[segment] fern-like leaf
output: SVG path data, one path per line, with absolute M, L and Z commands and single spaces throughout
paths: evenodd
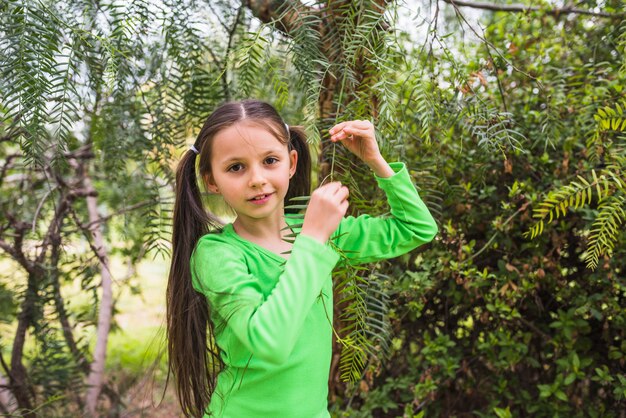
M 626 132 L 626 101 L 622 100 L 610 106 L 599 107 L 594 116 L 596 123 L 595 131 L 586 142 L 589 160 L 597 163 L 603 161 L 603 167 L 599 170 L 591 169 L 586 178 L 577 174 L 577 179 L 548 193 L 547 197 L 533 210 L 533 217 L 537 220 L 523 236 L 533 239 L 542 233 L 546 222 L 550 223 L 554 219 L 564 216 L 569 209 L 577 209 L 592 203 L 594 195 L 598 205 L 598 213 L 591 226 L 588 245 L 584 257 L 587 267 L 593 270 L 598 266 L 601 255 L 611 255 L 620 232 L 619 226 L 624 222 L 624 197 L 626 193 L 626 159 L 621 145 L 615 145 L 614 137 Z
M 624 209 L 626 200 L 622 194 L 609 197 L 601 202 L 598 207 L 599 212 L 592 225 L 590 233 L 588 247 L 585 259 L 588 268 L 593 270 L 597 267 L 600 257 L 605 254 L 611 255 L 615 245 L 621 225 L 626 219 L 626 213 Z
M 535 224 L 525 234 L 526 237 L 535 238 L 543 232 L 545 222 L 549 223 L 553 220 L 565 215 L 568 209 L 577 209 L 592 202 L 593 194 L 595 190 L 598 200 L 601 200 L 606 194 L 608 183 L 607 177 L 603 175 L 598 177 L 595 170 L 591 170 L 593 180 L 590 182 L 582 176 L 578 176 L 578 181 L 574 181 L 554 191 L 551 191 L 545 199 L 533 211 L 533 218 L 538 219 Z

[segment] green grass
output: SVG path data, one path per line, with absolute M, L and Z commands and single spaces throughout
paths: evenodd
M 140 374 L 156 366 L 160 372 L 166 371 L 167 365 L 165 351 L 166 351 L 165 338 L 163 330 L 159 328 L 146 328 L 136 329 L 132 334 L 125 332 L 115 332 L 110 334 L 107 349 L 107 355 L 106 370 L 123 370 L 128 373 L 136 374 Z

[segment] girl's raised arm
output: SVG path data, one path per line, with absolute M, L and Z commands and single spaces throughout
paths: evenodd
M 335 142 L 339 141 L 354 154 L 361 159 L 374 171 L 378 185 L 385 191 L 391 210 L 391 218 L 374 218 L 368 215 L 364 215 L 357 217 L 348 217 L 342 221 L 333 238 L 337 246 L 343 250 L 351 263 L 363 263 L 396 257 L 432 240 L 438 231 L 436 222 L 421 199 L 412 182 L 404 163 L 399 162 L 388 164 L 382 156 L 377 143 L 373 124 L 368 121 L 357 120 L 339 123 L 330 129 L 331 141 Z
M 373 217 L 369 215 L 362 215 L 358 217 L 349 216 L 342 221 L 333 237 L 335 244 L 344 251 L 350 263 L 355 264 L 371 262 L 396 257 L 406 253 L 423 244 L 431 241 L 438 232 L 437 224 L 426 206 L 421 199 L 412 182 L 404 162 L 394 162 L 389 165 L 396 174 L 386 178 L 376 177 L 377 183 L 386 194 L 391 211 L 391 217 Z

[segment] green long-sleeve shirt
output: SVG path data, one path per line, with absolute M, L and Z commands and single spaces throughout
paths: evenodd
M 207 296 L 211 312 L 211 317 L 217 327 L 216 340 L 225 366 L 218 376 L 217 385 L 208 409 L 212 416 L 224 418 L 325 418 L 330 416 L 327 407 L 328 381 L 331 360 L 333 303 L 331 272 L 340 258 L 331 247 L 305 235 L 297 235 L 288 260 L 237 235 L 229 223 L 220 233 L 207 234 L 200 239 L 192 258 L 195 289 Z M 352 264 L 369 262 L 396 257 L 432 240 L 437 232 L 437 226 L 413 185 L 404 163 L 390 163 L 395 174 L 388 178 L 375 177 L 379 187 L 385 191 L 391 211 L 389 218 L 375 218 L 368 215 L 344 218 L 331 239 L 343 250 Z M 226 326 L 219 329 L 226 317 Z M 286 217 L 288 223 L 295 222 Z

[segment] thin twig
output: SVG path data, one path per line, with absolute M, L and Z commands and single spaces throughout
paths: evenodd
M 475 35 L 489 47 L 493 48 L 494 51 L 509 65 L 516 71 L 526 76 L 531 79 L 536 81 L 541 89 L 544 89 L 543 85 L 539 79 L 520 69 L 516 66 L 508 59 L 490 42 L 483 36 L 481 36 L 467 20 L 457 7 L 456 3 L 451 0 L 443 0 L 446 1 L 454 7 L 455 13 L 471 30 Z
M 229 27 L 228 26 L 221 18 L 221 14 L 216 12 L 217 11 L 213 8 L 212 1 L 210 1 L 206 2 L 212 13 L 212 16 L 216 17 L 221 26 L 228 32 L 229 31 Z
M 114 278 L 112 273 L 109 268 L 108 261 L 103 257 L 101 255 L 98 249 L 95 245 L 90 238 L 91 238 L 92 234 L 92 230 L 82 223 L 78 217 L 77 213 L 71 207 L 70 211 L 70 215 L 76 224 L 83 233 L 88 245 L 92 251 L 95 255 L 99 262 L 103 267 L 110 275 L 114 283 L 119 284 L 118 281 Z M 92 222 L 93 226 L 97 224 L 97 222 Z
M 91 229 L 92 226 L 103 223 L 109 220 L 114 217 L 149 205 L 153 203 L 153 201 L 143 201 L 126 207 L 119 210 L 106 216 L 101 216 L 99 219 L 80 226 L 82 228 Z
M 486 244 L 477 252 L 470 257 L 459 264 L 460 267 L 465 264 L 474 259 L 489 247 L 490 245 L 500 232 L 501 231 L 496 231 Z M 500 227 L 504 227 L 520 213 L 526 209 L 531 202 L 527 202 L 523 205 L 503 223 Z
M 505 96 L 504 91 L 500 77 L 498 73 L 498 69 L 496 67 L 495 61 L 488 46 L 485 48 L 487 49 L 487 53 L 494 67 L 494 74 L 496 78 L 497 82 L 498 89 L 501 97 L 504 110 L 505 113 L 509 113 L 508 112 Z M 484 29 L 483 31 L 483 36 L 484 34 Z
M 542 331 L 538 328 L 531 322 L 520 316 L 518 319 L 521 322 L 537 334 L 542 337 L 545 342 L 551 342 L 553 339 L 549 335 Z
M 222 87 L 224 94 L 226 100 L 230 100 L 230 92 L 228 88 L 228 68 L 230 51 L 231 51 L 235 33 L 240 21 L 244 6 L 242 2 L 242 4 L 238 9 L 234 20 L 231 28 L 226 28 L 228 32 L 228 41 L 226 49 L 224 56 L 223 66 L 223 70 L 221 76 L 222 83 Z
M 541 7 L 524 5 L 522 4 L 509 4 L 505 5 L 489 3 L 464 1 L 462 0 L 443 0 L 447 3 L 464 7 L 494 11 L 499 11 L 517 13 L 540 12 L 557 17 L 561 15 L 574 14 L 588 15 L 597 17 L 610 18 L 622 18 L 626 16 L 626 13 L 619 13 L 597 12 L 589 10 L 570 7 L 547 9 Z
M 13 160 L 21 156 L 21 154 L 10 154 L 5 157 L 5 163 L 0 170 L 0 183 L 1 185 L 4 181 L 7 171 L 12 168 L 12 160 Z
M 37 219 L 40 211 L 44 203 L 52 192 L 58 188 L 58 184 L 54 186 L 47 191 L 46 192 L 39 203 L 34 214 L 32 224 L 32 233 L 34 234 L 35 232 Z
M 12 378 L 11 371 L 8 366 L 8 365 L 4 359 L 3 355 L 0 351 L 0 364 L 4 370 L 4 371 L 9 378 Z

